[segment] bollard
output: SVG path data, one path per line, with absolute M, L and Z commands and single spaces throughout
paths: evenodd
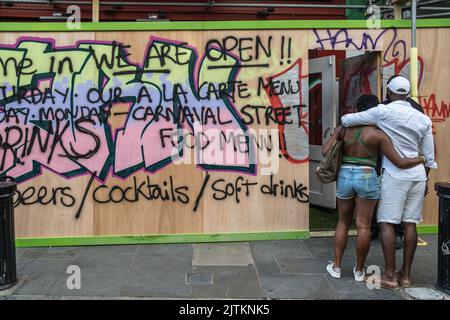
M 438 289 L 450 295 L 450 183 L 445 183 L 439 182 L 435 184 L 435 189 L 439 198 L 439 224 L 438 247 L 438 270 L 437 285 Z
M 16 263 L 14 216 L 13 195 L 17 188 L 16 182 L 12 178 L 7 178 L 0 182 L 0 290 L 4 290 L 13 287 L 17 282 Z

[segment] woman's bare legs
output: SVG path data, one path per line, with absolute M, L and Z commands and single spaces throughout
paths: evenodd
M 356 244 L 357 262 L 356 267 L 356 271 L 362 271 L 364 266 L 365 262 L 370 246 L 370 233 L 371 221 L 374 210 L 378 200 L 370 200 L 362 198 L 357 197 L 355 202 L 357 235 Z
M 337 198 L 339 219 L 336 228 L 335 237 L 335 244 L 334 248 L 335 258 L 334 266 L 340 268 L 341 268 L 342 258 L 344 252 L 348 241 L 348 232 L 353 218 L 355 202 L 355 199 L 345 199 L 347 200 Z

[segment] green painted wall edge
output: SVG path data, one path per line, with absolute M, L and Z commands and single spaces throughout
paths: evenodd
M 367 28 L 366 20 L 272 20 L 268 21 L 197 21 L 187 22 L 183 21 L 173 22 L 83 22 L 80 29 L 68 29 L 65 22 L 0 22 L 0 31 L 10 32 L 19 31 L 79 31 L 83 32 L 88 31 L 117 31 L 162 30 L 239 30 L 262 29 L 305 29 L 316 28 L 320 29 L 331 28 Z M 450 27 L 450 19 L 419 19 L 416 26 L 420 28 L 439 27 Z M 410 28 L 410 20 L 381 20 L 381 28 L 395 27 L 400 28 Z
M 303 230 L 298 231 L 266 232 L 238 233 L 204 234 L 148 235 L 112 236 L 101 236 L 45 238 L 22 238 L 16 239 L 16 247 L 22 247 L 71 246 L 111 245 L 136 244 L 156 244 L 179 243 L 214 242 L 252 241 L 261 240 L 284 240 L 305 239 L 310 237 L 309 231 Z
M 418 224 L 417 229 L 418 234 L 438 234 L 438 225 L 419 225 Z
M 30 238 L 22 238 L 16 239 L 16 246 L 18 247 L 75 246 L 108 245 L 139 244 L 157 244 L 180 243 L 213 242 L 253 241 L 270 240 L 285 240 L 306 239 L 310 237 L 310 232 L 306 230 L 298 231 L 266 232 L 242 233 L 205 234 L 188 234 L 166 235 L 141 235 L 119 236 L 101 236 L 79 237 Z M 418 225 L 418 234 L 438 234 L 438 225 Z

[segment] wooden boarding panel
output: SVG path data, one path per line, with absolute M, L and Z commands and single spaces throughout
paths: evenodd
M 429 189 L 429 194 L 426 198 L 424 210 L 423 224 L 429 225 L 434 224 L 438 224 L 438 198 L 434 189 L 435 182 L 446 182 L 450 181 L 450 165 L 448 160 L 450 152 L 450 65 L 450 44 L 448 40 L 450 36 L 450 29 L 446 28 L 441 28 L 433 29 L 420 29 L 418 35 L 418 54 L 423 60 L 424 68 L 420 90 L 420 103 L 433 122 L 433 129 L 438 167 L 438 170 L 431 170 L 430 174 Z
M 125 179 L 110 176 L 106 182 L 107 188 L 102 188 L 102 183 L 96 182 L 93 192 L 95 207 L 95 235 L 140 234 L 168 234 L 191 233 L 202 233 L 203 225 L 203 210 L 201 205 L 194 211 L 195 196 L 199 191 L 203 180 L 204 172 L 193 165 L 171 165 L 153 173 L 138 171 Z M 168 44 L 175 43 L 185 43 L 195 48 L 201 48 L 203 41 L 203 33 L 199 31 L 187 32 L 182 33 L 173 31 L 162 34 L 153 32 L 133 32 L 131 38 L 129 32 L 96 32 L 96 41 L 110 43 L 120 38 L 127 47 L 129 61 L 136 63 L 143 63 L 150 42 L 166 40 Z M 117 202 L 118 199 L 111 199 L 110 192 L 115 187 L 120 187 L 116 193 L 117 194 L 129 187 L 133 188 L 134 195 Z M 111 123 L 115 130 L 120 130 L 127 120 L 127 116 L 120 111 L 111 116 Z M 161 142 L 157 135 L 152 141 L 144 141 L 150 147 Z M 130 106 L 125 103 L 113 106 L 118 110 L 128 110 Z M 140 189 L 143 193 L 135 196 L 136 186 L 141 186 L 144 182 L 144 186 Z M 167 53 L 168 58 L 164 58 L 170 63 L 172 56 Z M 168 143 L 172 140 L 166 138 L 164 143 Z M 170 83 L 177 83 L 176 78 Z M 176 193 L 176 189 L 180 190 L 180 194 Z M 181 56 L 180 51 L 180 59 L 186 55 Z M 161 73 L 155 76 L 160 77 Z

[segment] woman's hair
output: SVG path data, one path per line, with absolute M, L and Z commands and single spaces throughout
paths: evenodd
M 368 94 L 362 94 L 358 99 L 356 105 L 357 112 L 360 112 L 365 111 L 373 107 L 375 107 L 380 103 L 378 98 L 376 95 Z

